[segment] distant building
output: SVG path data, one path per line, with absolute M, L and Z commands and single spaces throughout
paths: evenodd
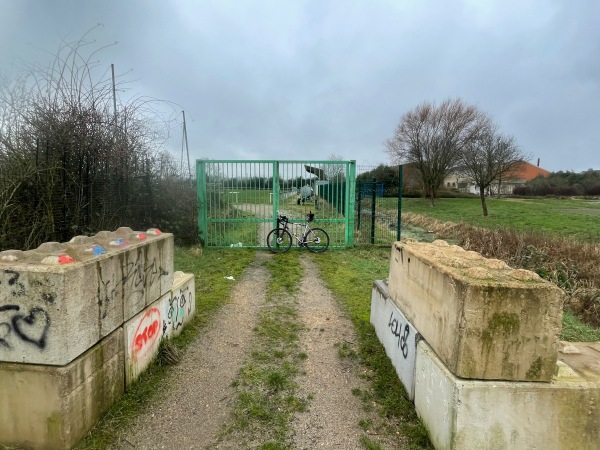
M 539 167 L 531 164 L 523 160 L 519 166 L 499 180 L 494 181 L 486 192 L 491 195 L 512 195 L 513 191 L 515 187 L 524 186 L 527 181 L 530 181 L 539 176 L 548 176 L 550 172 Z M 455 189 L 461 192 L 479 194 L 479 187 L 468 177 L 458 173 L 448 176 L 444 181 L 444 188 L 450 190 Z

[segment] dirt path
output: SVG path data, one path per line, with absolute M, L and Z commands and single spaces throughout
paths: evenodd
M 231 405 L 235 399 L 235 391 L 231 386 L 243 364 L 251 343 L 252 331 L 256 322 L 258 310 L 264 301 L 264 294 L 269 277 L 268 270 L 261 264 L 271 255 L 257 252 L 257 259 L 245 272 L 242 279 L 233 291 L 231 302 L 225 305 L 206 331 L 199 336 L 189 347 L 182 360 L 174 369 L 172 378 L 166 387 L 168 393 L 155 405 L 138 417 L 133 425 L 114 449 L 200 449 L 209 446 L 228 418 Z
M 208 328 L 189 347 L 181 363 L 175 367 L 164 396 L 138 418 L 114 449 L 197 449 L 229 447 L 226 443 L 218 444 L 218 434 L 229 420 L 236 394 L 232 384 L 248 357 L 251 349 L 253 332 L 269 278 L 268 270 L 262 264 L 273 255 L 258 251 L 255 261 L 244 273 L 233 292 L 231 302 L 224 306 Z M 344 315 L 320 279 L 315 265 L 309 257 L 301 259 L 304 276 L 300 289 L 298 314 L 306 330 L 300 335 L 299 346 L 308 355 L 302 373 L 297 379 L 301 396 L 311 398 L 307 410 L 295 416 L 291 425 L 293 449 L 363 449 L 359 439 L 366 433 L 358 426 L 361 418 L 368 418 L 361 400 L 351 392 L 355 389 L 366 390 L 366 382 L 359 377 L 360 366 L 350 358 L 339 358 L 337 343 L 344 342 L 352 346 L 356 339 L 353 325 Z
M 336 344 L 342 342 L 353 344 L 356 338 L 352 323 L 342 313 L 330 293 L 319 278 L 315 265 L 307 259 L 302 259 L 304 278 L 301 286 L 299 314 L 307 330 L 301 335 L 300 344 L 308 356 L 305 368 L 305 375 L 298 380 L 303 391 L 314 396 L 307 412 L 297 415 L 293 424 L 293 436 L 294 448 L 310 450 L 319 448 L 332 449 L 363 449 L 359 442 L 362 431 L 357 424 L 364 415 L 361 400 L 352 394 L 353 389 L 366 387 L 365 382 L 355 374 L 360 368 L 349 359 L 341 359 Z

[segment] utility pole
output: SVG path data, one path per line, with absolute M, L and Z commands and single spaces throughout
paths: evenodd
M 115 129 L 116 131 L 117 123 L 117 113 L 116 100 L 116 96 L 115 79 L 114 64 L 111 64 L 112 79 L 112 83 L 113 103 L 114 123 Z
M 188 169 L 190 180 L 191 178 L 191 168 L 190 164 L 189 151 L 187 133 L 186 122 L 185 115 L 185 111 L 182 111 L 183 119 L 183 135 L 186 149 L 187 157 Z M 182 148 L 182 152 L 183 154 L 183 150 Z

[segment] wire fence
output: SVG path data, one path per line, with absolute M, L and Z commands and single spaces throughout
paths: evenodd
M 357 174 L 355 200 L 355 243 L 359 245 L 389 245 L 400 237 L 400 214 L 401 200 L 399 187 L 401 183 L 400 166 L 387 166 L 383 165 L 375 166 L 362 165 L 357 167 Z
M 65 147 L 45 141 L 35 141 L 29 152 L 17 155 L 0 154 L 0 250 L 17 249 L 28 250 L 50 241 L 65 242 L 77 235 L 92 235 L 101 230 L 113 230 L 124 225 L 140 231 L 153 227 L 174 233 L 178 243 L 189 244 L 198 242 L 197 207 L 195 172 L 190 175 L 188 165 L 167 154 L 151 155 L 133 152 L 113 152 L 109 154 L 89 148 L 79 151 L 76 146 Z M 398 167 L 376 166 L 357 166 L 355 217 L 355 244 L 360 245 L 388 245 L 398 237 L 400 200 L 398 196 L 399 176 Z

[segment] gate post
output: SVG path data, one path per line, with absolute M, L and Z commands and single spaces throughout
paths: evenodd
M 206 161 L 202 160 L 196 160 L 197 197 L 198 219 L 198 230 L 200 243 L 202 247 L 206 246 L 208 235 L 207 200 L 206 193 Z
M 399 176 L 398 180 L 399 184 L 397 214 L 397 241 L 401 240 L 401 222 L 402 200 L 403 178 L 403 165 L 398 165 L 399 172 Z
M 371 244 L 375 244 L 376 210 L 376 179 L 377 178 L 373 177 L 372 182 L 372 189 L 371 196 L 372 200 L 371 207 Z
M 279 161 L 274 161 L 273 164 L 273 228 L 277 228 L 277 216 L 279 211 L 280 195 L 280 191 L 279 168 Z
M 346 202 L 345 209 L 345 241 L 346 247 L 354 247 L 354 227 L 355 205 L 356 172 L 356 161 L 354 160 L 346 162 L 347 166 L 346 170 L 347 176 L 345 202 Z

